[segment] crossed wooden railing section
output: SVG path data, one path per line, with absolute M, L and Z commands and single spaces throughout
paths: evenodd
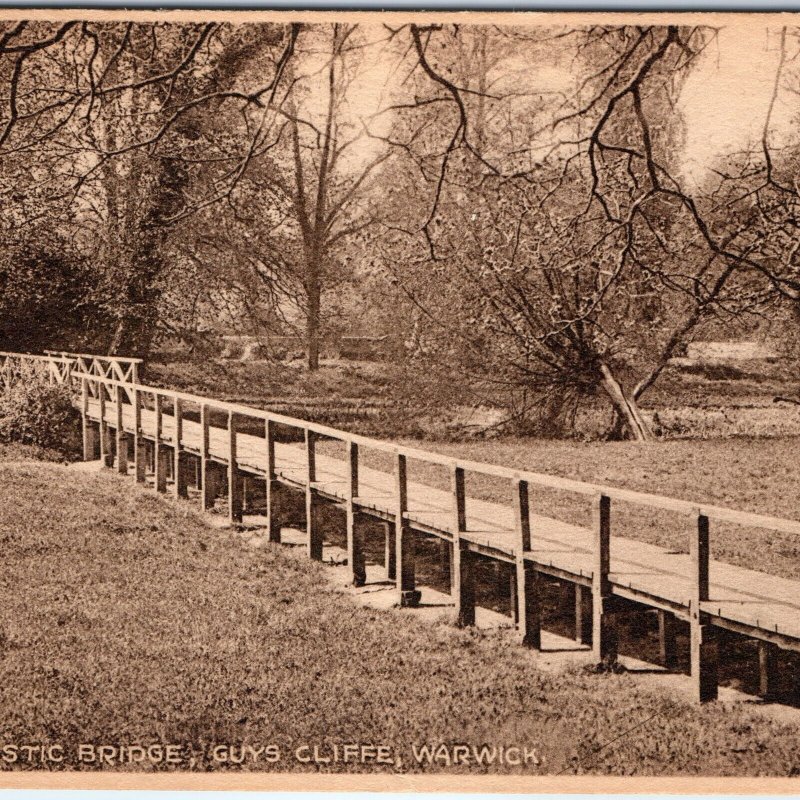
M 113 379 L 126 383 L 135 384 L 139 382 L 140 368 L 143 360 L 139 358 L 133 358 L 114 356 L 103 356 L 62 351 L 44 350 L 45 355 L 70 360 L 72 364 L 72 371 L 78 375 L 83 374 Z M 99 388 L 93 383 L 89 390 L 94 393 Z
M 3 391 L 7 391 L 21 381 L 28 381 L 34 379 L 44 379 L 51 383 L 59 384 L 68 383 L 73 361 L 62 356 L 47 356 L 0 352 L 0 380 Z
M 589 643 L 598 662 L 615 658 L 617 600 L 632 600 L 658 611 L 661 658 L 667 667 L 675 663 L 675 620 L 689 622 L 691 674 L 697 700 L 704 701 L 716 698 L 718 650 L 714 626 L 736 630 L 759 640 L 762 691 L 768 694 L 775 681 L 777 647 L 800 651 L 800 633 L 771 626 L 733 622 L 713 613 L 709 604 L 710 522 L 717 521 L 800 536 L 800 522 L 489 464 L 449 456 L 363 436 L 260 409 L 118 379 L 86 369 L 64 371 L 61 355 L 52 356 L 54 375 L 81 388 L 78 401 L 82 417 L 85 460 L 99 458 L 125 475 L 132 459 L 134 479 L 144 483 L 149 470 L 156 490 L 166 493 L 170 480 L 175 497 L 188 497 L 190 482 L 195 484 L 203 510 L 213 506 L 222 486 L 221 468 L 227 485 L 227 514 L 232 524 L 243 521 L 243 482 L 246 476 L 264 481 L 267 524 L 270 541 L 281 541 L 277 488 L 282 485 L 304 492 L 307 547 L 310 558 L 322 559 L 323 533 L 318 511 L 325 500 L 345 505 L 347 562 L 354 584 L 364 584 L 364 548 L 358 520 L 366 515 L 385 524 L 387 576 L 394 581 L 401 606 L 416 606 L 420 600 L 415 571 L 415 533 L 419 531 L 439 537 L 448 544 L 452 595 L 459 624 L 475 623 L 476 558 L 482 556 L 511 565 L 514 620 L 524 645 L 541 648 L 542 605 L 540 577 L 547 574 L 575 584 L 576 639 Z M 620 502 L 681 515 L 693 522 L 688 535 L 690 596 L 683 600 L 622 585 L 611 574 L 611 502 Z M 592 506 L 591 569 L 558 567 L 537 556 L 531 509 L 532 487 L 561 490 L 588 498 Z M 501 479 L 510 487 L 513 523 L 509 529 L 483 533 L 468 529 L 466 479 L 468 473 Z M 451 479 L 441 523 L 424 522 L 409 502 L 410 481 L 408 475 L 409 459 L 448 470 Z M 367 450 L 389 455 L 393 464 L 392 477 L 364 467 L 363 456 Z M 319 456 L 318 443 L 328 440 L 344 445 L 345 457 L 336 461 L 343 470 L 332 477 L 330 456 Z M 320 475 L 320 457 L 327 461 Z M 365 469 L 370 480 L 361 481 Z

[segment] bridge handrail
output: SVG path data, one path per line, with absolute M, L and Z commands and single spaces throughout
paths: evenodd
M 32 354 L 15 352 L 0 351 L 0 357 L 14 358 L 19 360 L 26 359 L 45 361 L 49 363 L 55 362 L 60 363 L 73 363 L 73 359 L 64 356 Z
M 143 359 L 139 358 L 112 356 L 106 356 L 94 354 L 76 353 L 68 351 L 50 350 L 44 350 L 45 356 L 60 356 L 73 359 L 79 358 L 83 359 L 102 360 L 113 361 L 130 364 L 130 363 L 143 364 Z
M 73 380 L 101 383 L 108 387 L 118 387 L 208 407 L 233 414 L 271 422 L 311 432 L 319 436 L 453 469 L 516 481 L 525 481 L 531 484 L 592 497 L 607 497 L 614 500 L 668 511 L 696 518 L 702 516 L 713 520 L 800 536 L 800 521 L 765 515 L 600 484 L 458 458 L 348 432 L 328 426 L 295 418 L 265 410 L 183 392 L 92 375 L 74 373 Z

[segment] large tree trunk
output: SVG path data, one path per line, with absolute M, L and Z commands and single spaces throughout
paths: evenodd
M 651 441 L 654 437 L 635 400 L 626 394 L 622 386 L 605 363 L 601 363 L 600 368 L 603 388 L 609 397 L 618 419 L 622 421 L 633 439 L 637 441 Z
M 308 292 L 308 307 L 306 325 L 307 365 L 309 371 L 315 371 L 319 369 L 320 349 L 320 290 L 317 282 L 311 281 Z

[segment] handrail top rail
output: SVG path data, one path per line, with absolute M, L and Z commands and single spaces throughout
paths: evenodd
M 321 436 L 408 458 L 454 469 L 459 468 L 466 471 L 516 481 L 523 481 L 548 488 L 594 497 L 602 495 L 623 502 L 655 508 L 694 517 L 703 516 L 710 519 L 800 536 L 800 521 L 683 500 L 666 496 L 581 481 L 532 471 L 517 469 L 459 458 L 372 438 L 265 410 L 168 389 L 82 373 L 75 376 L 79 379 L 184 401 L 230 413 L 285 425 L 314 433 Z
M 0 356 L 4 356 L 12 358 L 23 359 L 32 359 L 50 362 L 65 363 L 73 364 L 74 359 L 63 356 L 51 355 L 44 355 L 27 353 L 0 351 Z
M 50 350 L 44 350 L 43 352 L 48 355 L 59 355 L 70 358 L 76 358 L 97 360 L 106 361 L 115 361 L 123 363 L 131 363 L 142 364 L 144 360 L 140 358 L 125 357 L 93 354 L 75 353 L 70 351 Z

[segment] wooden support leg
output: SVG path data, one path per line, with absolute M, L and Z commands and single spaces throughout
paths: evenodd
M 461 538 L 454 547 L 454 558 L 453 569 L 455 580 L 455 588 L 454 595 L 456 614 L 456 621 L 459 626 L 470 626 L 475 624 L 475 555 L 466 548 L 466 542 Z
M 228 494 L 228 513 L 229 521 L 233 524 L 241 523 L 243 511 L 243 485 L 242 476 L 238 468 L 237 441 L 237 431 L 236 418 L 233 413 L 229 413 L 228 428 L 229 435 L 228 448 L 228 467 L 227 472 Z
M 594 659 L 599 663 L 610 665 L 616 661 L 618 650 L 615 622 L 611 600 L 611 589 L 609 580 L 610 558 L 610 498 L 601 494 L 596 498 L 593 523 L 595 538 L 594 556 L 595 560 L 592 589 L 593 611 L 592 638 Z
M 307 463 L 306 490 L 305 496 L 306 504 L 306 528 L 308 555 L 312 560 L 321 560 L 323 552 L 323 535 L 319 510 L 319 498 L 314 487 L 316 480 L 316 436 L 312 431 L 305 429 L 305 438 Z
M 453 549 L 453 543 L 445 539 L 441 539 L 437 542 L 440 549 L 440 561 L 444 583 L 450 586 L 451 595 L 454 593 Z
M 95 461 L 99 456 L 99 428 L 84 414 L 82 421 L 83 449 L 83 461 Z
M 384 555 L 384 565 L 386 572 L 386 579 L 392 581 L 396 580 L 395 534 L 394 527 L 388 522 L 383 522 L 382 524 L 384 531 L 385 542 Z
M 119 474 L 127 475 L 128 471 L 129 450 L 127 434 L 118 432 L 116 439 L 117 463 L 117 470 Z
M 395 555 L 396 559 L 396 581 L 400 596 L 400 607 L 417 607 L 421 598 L 421 593 L 416 589 L 415 576 L 415 561 L 416 557 L 415 536 L 413 530 L 404 522 L 396 527 Z
M 279 514 L 279 485 L 276 479 L 275 432 L 274 423 L 268 419 L 265 423 L 265 442 L 267 453 L 267 470 L 265 480 L 265 496 L 268 536 L 270 542 L 281 543 L 281 528 Z
M 589 587 L 579 584 L 574 584 L 575 608 L 575 639 L 576 643 L 586 645 L 591 645 L 592 641 L 592 594 Z
M 363 586 L 366 582 L 366 573 L 363 536 L 364 530 L 360 515 L 356 511 L 355 503 L 359 492 L 359 449 L 357 443 L 350 441 L 347 445 L 349 468 L 349 484 L 347 492 L 346 523 L 347 558 L 352 584 L 357 587 Z
M 518 582 L 516 565 L 508 571 L 509 589 L 509 614 L 514 623 L 518 626 L 520 617 L 519 612 Z
M 518 556 L 516 566 L 516 578 L 519 613 L 519 631 L 521 643 L 525 646 L 537 650 L 541 650 L 541 602 L 539 582 L 534 563 Z
M 281 529 L 279 505 L 279 483 L 275 480 L 266 479 L 266 489 L 267 526 L 269 533 L 269 542 L 281 543 Z
M 188 490 L 191 468 L 188 462 L 188 455 L 179 449 L 175 450 L 175 462 L 173 470 L 175 474 L 173 489 L 176 497 L 180 498 L 184 498 L 188 497 Z
M 322 560 L 323 552 L 323 534 L 321 520 L 320 500 L 315 490 L 311 489 L 306 492 L 306 527 L 308 554 L 310 559 L 317 560 Z
M 599 596 L 593 592 L 592 602 L 593 609 L 592 620 L 592 638 L 593 654 L 596 661 L 609 666 L 614 664 L 617 660 L 618 654 L 618 638 L 616 626 L 616 615 L 614 611 L 613 598 Z
M 242 514 L 250 514 L 252 507 L 252 494 L 251 479 L 245 476 L 242 476 Z
M 201 508 L 205 510 L 213 508 L 217 494 L 217 487 L 214 477 L 215 471 L 209 456 L 210 432 L 210 408 L 202 404 L 200 416 L 200 432 L 201 436 L 199 460 L 200 466 L 200 494 Z
M 228 466 L 228 513 L 229 521 L 233 524 L 238 524 L 242 522 L 243 516 L 243 482 L 241 474 L 236 466 Z
M 695 696 L 700 703 L 715 700 L 718 694 L 718 644 L 715 630 L 708 622 L 707 615 L 702 612 L 702 602 L 709 600 L 710 535 L 708 518 L 702 514 L 698 513 L 696 529 L 690 541 L 690 557 L 692 564 L 694 590 L 690 605 L 690 644 L 691 674 Z
M 718 644 L 714 628 L 710 625 L 701 623 L 692 619 L 690 633 L 691 674 L 695 699 L 702 703 L 716 700 L 718 695 Z
M 506 568 L 505 563 L 500 561 L 494 561 L 492 568 L 494 573 L 495 595 L 498 600 L 505 599 L 509 590 L 508 575 Z
M 209 459 L 205 463 L 205 467 L 203 479 L 203 490 L 201 494 L 205 509 L 211 509 L 215 507 L 216 503 L 216 499 L 220 496 L 223 486 L 223 474 L 219 465 Z
M 778 647 L 774 643 L 759 641 L 759 674 L 760 678 L 759 687 L 759 695 L 765 699 L 769 700 L 775 698 L 776 690 Z
M 791 677 L 791 701 L 796 705 L 800 706 L 800 660 L 795 653 L 795 658 L 793 665 Z
M 154 455 L 155 487 L 158 492 L 165 493 L 167 484 L 167 471 L 170 460 L 167 449 L 162 442 L 163 428 L 163 396 L 157 393 L 154 396 L 154 416 L 155 420 L 154 431 Z
M 529 483 L 523 480 L 516 480 L 514 484 L 514 514 L 517 539 L 515 558 L 516 589 L 518 613 L 518 629 L 522 645 L 541 650 L 541 596 L 538 576 L 533 562 L 526 558 L 525 554 L 531 550 L 532 542 L 530 514 Z
M 358 587 L 364 586 L 366 582 L 366 570 L 364 548 L 364 528 L 362 515 L 348 510 L 347 519 L 347 537 L 348 563 L 352 585 Z
M 110 467 L 112 463 L 111 443 L 108 426 L 106 422 L 100 421 L 99 426 L 100 458 L 104 467 Z
M 675 616 L 670 612 L 663 610 L 658 610 L 658 623 L 659 639 L 660 661 L 661 665 L 670 670 L 674 670 L 677 665 L 676 624 Z
M 147 462 L 146 441 L 139 435 L 134 435 L 133 442 L 134 470 L 135 474 L 135 478 L 138 483 L 144 483 L 147 469 Z
M 100 431 L 101 447 L 101 458 L 105 467 L 111 467 L 113 463 L 113 455 L 112 451 L 111 438 L 108 425 L 105 423 L 101 423 Z
M 162 445 L 156 444 L 155 465 L 155 487 L 158 492 L 162 493 L 166 493 L 167 487 L 167 471 L 170 460 L 170 455 L 166 447 Z
M 218 492 L 218 484 L 216 468 L 213 463 L 207 459 L 203 459 L 201 467 L 201 495 L 202 507 L 205 509 L 211 509 L 214 507 Z

